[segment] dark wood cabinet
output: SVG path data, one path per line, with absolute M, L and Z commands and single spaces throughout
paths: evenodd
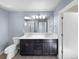
M 58 39 L 20 39 L 20 53 L 21 55 L 32 56 L 51 56 L 59 54 L 58 53 Z

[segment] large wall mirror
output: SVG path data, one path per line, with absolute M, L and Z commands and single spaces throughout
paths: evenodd
M 24 26 L 25 32 L 32 32 L 41 33 L 48 32 L 48 25 L 47 18 L 44 16 L 39 16 L 41 17 L 37 16 L 39 17 L 35 16 L 36 17 L 38 18 L 25 17 L 24 22 Z

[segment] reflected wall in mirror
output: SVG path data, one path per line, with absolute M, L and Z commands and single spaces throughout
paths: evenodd
M 25 32 L 34 32 L 34 23 L 36 22 L 32 21 L 28 21 L 26 22 L 25 20 L 24 24 L 24 28 Z

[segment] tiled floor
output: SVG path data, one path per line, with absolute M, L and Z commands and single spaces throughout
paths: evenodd
M 1 54 L 0 57 L 0 59 L 6 59 L 6 54 Z
M 17 55 L 12 59 L 59 59 L 55 56 L 25 56 Z

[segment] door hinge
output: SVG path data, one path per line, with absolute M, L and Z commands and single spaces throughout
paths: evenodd
M 62 21 L 64 17 L 61 17 Z
M 61 50 L 62 55 L 63 54 L 63 50 Z
M 63 36 L 63 33 L 60 35 Z

